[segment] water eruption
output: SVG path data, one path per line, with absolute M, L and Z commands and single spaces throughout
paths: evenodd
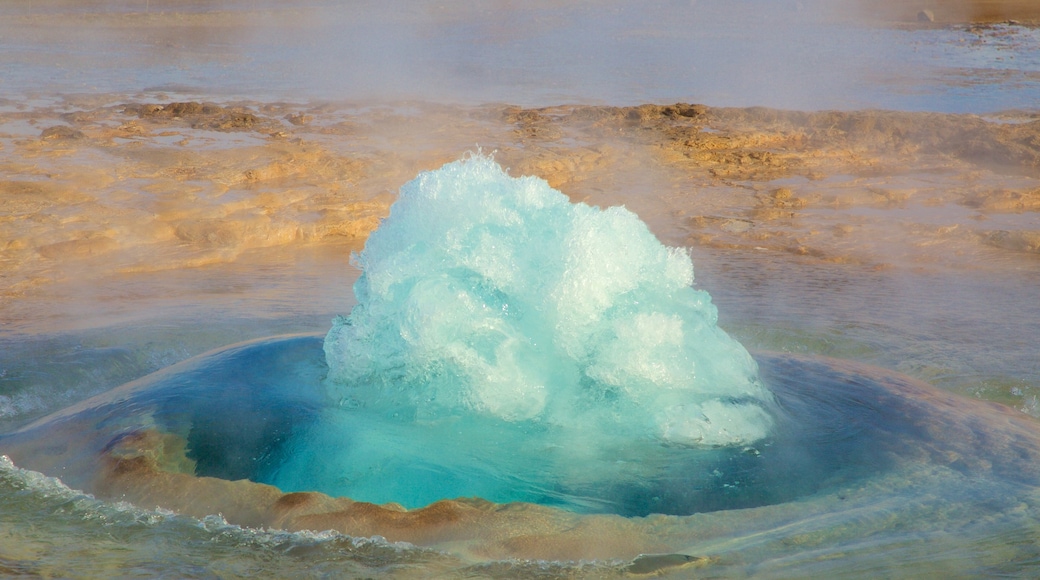
M 974 541 L 980 513 L 1028 514 L 1022 519 L 991 524 L 1001 533 L 1030 533 L 1027 499 L 1040 485 L 1040 432 L 1033 421 L 1001 405 L 961 399 L 923 383 L 858 363 L 748 351 L 720 329 L 709 294 L 693 288 L 693 264 L 684 250 L 663 246 L 634 214 L 621 207 L 600 209 L 571 201 L 536 177 L 511 178 L 491 157 L 477 154 L 425 173 L 404 186 L 391 212 L 355 259 L 364 272 L 354 285 L 357 305 L 325 334 L 273 337 L 231 346 L 174 365 L 0 436 L 0 450 L 19 466 L 61 476 L 64 483 L 102 498 L 170 509 L 199 519 L 222 513 L 234 525 L 291 530 L 334 530 L 355 538 L 373 536 L 443 550 L 445 569 L 456 572 L 498 559 L 604 560 L 605 573 L 649 574 L 695 566 L 745 566 L 746 555 L 764 561 L 790 555 L 792 544 L 875 562 L 876 546 L 911 533 L 953 548 Z M 0 484 L 19 486 L 32 477 L 0 459 Z M 423 549 L 405 545 L 384 559 L 407 563 L 427 557 Z M 293 536 L 293 549 L 313 540 Z
M 1040 367 L 1034 337 L 1040 319 L 1040 4 L 1036 0 L 935 0 L 930 7 L 895 0 L 424 3 L 402 11 L 399 2 L 0 2 L 0 569 L 4 575 L 38 577 L 630 578 L 631 577 L 1035 577 L 1040 560 Z M 527 224 L 462 225 L 497 213 L 461 202 L 445 212 L 457 229 L 428 233 L 423 219 L 401 222 L 384 252 L 361 252 L 402 187 L 422 170 L 440 167 L 477 142 L 513 176 L 536 175 L 574 200 L 545 210 L 507 203 Z M 752 354 L 699 358 L 690 329 L 714 314 L 696 315 L 677 302 L 708 298 L 719 310 L 719 325 Z M 664 245 L 691 249 L 697 284 L 671 283 L 685 277 L 651 265 L 662 248 L 646 239 L 623 203 Z M 567 284 L 556 261 L 585 252 L 591 265 Z M 484 161 L 425 179 L 458 183 Z M 736 361 L 737 378 L 719 382 L 704 374 Z M 730 423 L 709 412 L 716 402 L 741 419 Z M 501 198 L 516 180 L 488 178 Z
M 477 154 L 423 174 L 403 187 L 388 216 L 355 259 L 363 272 L 354 287 L 358 302 L 348 317 L 337 317 L 325 340 L 328 394 L 337 402 L 316 428 L 300 435 L 290 462 L 274 471 L 266 480 L 289 491 L 313 489 L 379 503 L 390 501 L 417 508 L 440 499 L 475 495 L 495 501 L 524 501 L 569 505 L 578 509 L 604 509 L 594 489 L 653 480 L 678 451 L 750 445 L 768 436 L 771 425 L 771 395 L 758 379 L 756 365 L 746 350 L 717 326 L 717 312 L 707 293 L 692 288 L 693 266 L 686 251 L 663 246 L 636 216 L 622 207 L 603 209 L 573 203 L 538 177 L 511 178 L 491 157 Z

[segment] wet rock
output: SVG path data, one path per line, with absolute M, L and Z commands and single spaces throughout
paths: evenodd
M 230 247 L 235 245 L 241 240 L 242 234 L 240 226 L 236 223 L 217 219 L 202 219 L 198 220 L 187 220 L 178 224 L 175 230 L 176 237 L 187 243 L 204 247 Z
M 225 131 L 256 129 L 263 124 L 263 120 L 251 112 L 235 107 L 224 107 L 210 103 L 188 102 L 175 102 L 164 105 L 159 104 L 127 105 L 123 110 L 128 113 L 136 113 L 141 119 L 162 120 L 183 120 L 188 122 L 192 128 Z
M 792 191 L 788 188 L 782 187 L 776 189 L 772 192 L 771 197 L 778 202 L 784 202 L 792 197 Z
M 682 554 L 646 554 L 636 557 L 624 570 L 630 575 L 656 575 L 666 572 L 670 572 L 693 565 L 707 563 L 707 558 L 691 556 Z
M 732 233 L 743 233 L 752 229 L 755 224 L 752 220 L 737 217 L 715 216 L 696 216 L 688 220 L 690 227 L 697 229 L 711 229 L 716 228 L 725 232 Z
M 98 255 L 112 251 L 118 247 L 118 242 L 106 236 L 91 236 L 86 238 L 55 243 L 42 246 L 38 251 L 41 256 L 52 259 L 75 257 L 79 258 Z
M 514 110 L 506 112 L 506 120 L 516 125 L 515 132 L 519 138 L 543 141 L 555 141 L 562 137 L 563 133 L 553 122 L 552 118 L 538 110 L 524 109 L 526 110 Z
M 129 121 L 119 126 L 117 130 L 125 136 L 142 136 L 147 135 L 147 130 L 135 121 Z
M 67 126 L 60 126 L 54 126 L 44 129 L 41 133 L 41 140 L 48 140 L 60 141 L 64 140 L 75 140 L 82 139 L 85 137 L 84 133 L 80 131 Z
M 210 124 L 209 127 L 221 130 L 244 129 L 252 128 L 259 123 L 259 118 L 251 113 L 237 112 L 233 112 L 224 115 L 219 119 Z
M 214 115 L 223 112 L 222 108 L 216 105 L 193 102 L 175 102 L 162 107 L 155 114 L 161 113 L 173 117 L 180 117 L 204 115 Z
M 999 189 L 994 191 L 973 193 L 960 201 L 963 205 L 981 210 L 1001 212 L 1011 212 L 1040 211 L 1040 189 L 1028 190 L 1024 191 L 1007 189 Z
M 674 105 L 668 106 L 662 108 L 662 115 L 673 118 L 678 117 L 695 118 L 704 115 L 708 110 L 707 106 L 699 104 L 694 104 L 678 103 Z
M 1031 253 L 1040 253 L 1040 231 L 1015 231 L 1000 230 L 991 232 L 985 235 L 985 242 L 993 246 L 1004 249 L 1015 251 Z
M 795 212 L 791 210 L 804 208 L 808 203 L 806 199 L 794 197 L 791 189 L 786 187 L 775 188 L 768 196 L 758 196 L 758 204 L 749 214 L 755 219 L 765 221 L 795 217 Z
M 93 109 L 95 110 L 83 111 L 79 111 L 63 114 L 58 117 L 65 122 L 74 125 L 95 122 L 104 115 L 103 109 Z

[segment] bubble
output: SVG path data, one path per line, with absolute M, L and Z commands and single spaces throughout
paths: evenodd
M 331 400 L 352 402 L 327 409 L 325 419 L 300 437 L 299 448 L 271 481 L 283 489 L 319 489 L 368 501 L 394 501 L 413 507 L 450 496 L 477 495 L 496 501 L 522 500 L 565 505 L 586 502 L 597 485 L 653 478 L 675 459 L 668 449 L 707 450 L 749 445 L 770 435 L 773 397 L 758 379 L 756 364 L 745 349 L 717 326 L 717 312 L 708 293 L 693 288 L 693 265 L 686 250 L 663 246 L 636 215 L 621 206 L 602 209 L 573 202 L 537 177 L 510 177 L 490 156 L 476 154 L 421 175 L 403 187 L 388 216 L 354 259 L 364 272 L 353 287 L 358 303 L 348 316 L 336 318 L 323 346 L 330 371 L 325 385 Z

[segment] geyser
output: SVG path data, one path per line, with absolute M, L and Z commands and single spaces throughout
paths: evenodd
M 671 511 L 665 506 L 645 504 L 667 492 L 653 487 L 662 480 L 693 488 L 718 485 L 720 462 L 730 464 L 733 454 L 754 455 L 775 422 L 773 397 L 757 378 L 757 366 L 746 350 L 717 326 L 717 312 L 708 294 L 693 288 L 693 265 L 685 250 L 663 246 L 634 214 L 622 207 L 604 209 L 574 203 L 537 177 L 511 178 L 491 157 L 478 154 L 422 174 L 403 187 L 387 218 L 355 258 L 363 273 L 354 286 L 357 304 L 348 316 L 336 319 L 323 344 L 329 369 L 326 388 L 334 404 L 317 423 L 295 434 L 289 459 L 262 478 L 286 490 L 319 490 L 360 500 L 418 507 L 440 499 L 474 495 L 500 502 L 517 500 L 558 505 L 581 511 Z M 632 507 L 632 496 L 646 496 L 641 507 Z
M 27 477 L 10 463 L 42 472 L 106 501 L 161 507 L 179 515 L 155 514 L 157 524 L 133 521 L 135 538 L 144 524 L 164 535 L 188 521 L 190 544 L 227 548 L 225 542 L 198 542 L 198 519 L 221 513 L 234 525 L 287 530 L 334 530 L 358 538 L 373 536 L 435 548 L 438 552 L 395 546 L 376 559 L 333 536 L 316 544 L 311 531 L 270 544 L 277 557 L 374 562 L 372 570 L 435 570 L 432 575 L 532 575 L 523 560 L 604 560 L 608 575 L 659 573 L 664 567 L 694 565 L 741 577 L 760 572 L 817 577 L 849 573 L 875 577 L 894 569 L 931 576 L 948 569 L 947 554 L 959 553 L 999 571 L 1006 562 L 1035 562 L 1037 529 L 1036 489 L 1040 480 L 1040 433 L 1034 420 L 1004 406 L 959 397 L 884 370 L 837 360 L 759 353 L 754 363 L 742 347 L 718 329 L 709 296 L 692 288 L 692 266 L 686 253 L 662 246 L 635 216 L 621 208 L 602 210 L 571 202 L 536 178 L 511 179 L 489 157 L 475 156 L 423 175 L 405 187 L 390 216 L 358 257 L 357 307 L 322 336 L 274 337 L 231 346 L 179 363 L 0 436 L 0 480 L 7 488 L 7 506 L 21 502 Z M 126 504 L 107 504 L 87 514 L 64 499 L 58 508 L 31 508 L 31 515 L 103 522 L 105 536 L 125 537 L 106 515 Z

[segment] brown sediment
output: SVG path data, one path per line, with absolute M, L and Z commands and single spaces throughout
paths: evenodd
M 1040 24 L 1040 6 L 1032 0 L 851 0 L 848 4 L 859 8 L 859 17 L 923 25 L 933 25 L 979 23 L 994 23 L 1012 21 L 1028 24 Z
M 137 114 L 141 119 L 152 120 L 161 120 L 160 125 L 169 125 L 171 120 L 178 120 L 194 129 L 207 129 L 219 131 L 258 131 L 267 130 L 273 132 L 279 131 L 282 125 L 275 120 L 261 118 L 246 108 L 242 107 L 226 107 L 210 103 L 188 102 L 173 102 L 165 104 L 130 104 L 125 107 L 124 112 Z
M 331 238 L 362 238 L 376 226 L 390 203 L 386 196 L 359 193 L 356 184 L 364 175 L 365 163 L 349 155 L 333 154 L 316 144 L 284 140 L 280 121 L 248 112 L 246 107 L 225 107 L 195 103 L 172 103 L 164 105 L 135 105 L 98 109 L 62 117 L 80 127 L 53 126 L 43 130 L 38 139 L 9 135 L 4 154 L 4 180 L 0 182 L 0 205 L 9 219 L 0 219 L 5 236 L 4 261 L 11 288 L 46 279 L 60 280 L 80 261 L 95 274 L 176 268 L 189 264 L 232 260 L 248 248 L 314 243 Z M 223 142 L 209 131 L 232 134 L 249 133 L 248 140 Z M 39 121 L 33 113 L 18 116 L 31 123 Z M 103 264 L 90 260 L 105 253 Z
M 997 117 L 880 111 L 820 112 L 719 108 L 685 103 L 631 107 L 563 106 L 530 109 L 508 106 L 466 108 L 415 104 L 358 109 L 346 104 L 208 103 L 188 101 L 96 105 L 29 108 L 0 115 L 0 293 L 9 299 L 45 285 L 71 280 L 235 262 L 248 250 L 283 247 L 316 247 L 361 242 L 387 212 L 397 188 L 424 169 L 432 169 L 479 146 L 493 153 L 512 173 L 540 176 L 575 200 L 598 205 L 624 204 L 642 215 L 667 243 L 796 254 L 807 259 L 881 266 L 895 253 L 910 261 L 984 269 L 988 252 L 1033 253 L 1031 218 L 1040 208 L 1040 123 L 1031 112 L 1009 112 Z M 924 216 L 950 215 L 946 224 Z
M 1015 231 L 1013 232 L 1002 230 L 982 234 L 985 242 L 996 247 L 1017 251 L 1032 253 L 1040 253 L 1040 230 L 1028 231 Z
M 1040 211 L 1040 189 L 1022 191 L 1000 189 L 990 192 L 982 192 L 970 194 L 960 201 L 966 206 L 993 212 L 1009 212 Z
M 667 549 L 669 541 L 657 537 L 639 521 L 630 521 L 617 516 L 581 516 L 556 509 L 528 504 L 496 504 L 478 498 L 443 500 L 420 509 L 406 510 L 395 504 L 378 505 L 311 492 L 282 493 L 275 487 L 243 480 L 230 481 L 209 477 L 197 477 L 183 470 L 192 462 L 183 455 L 184 441 L 155 431 L 147 431 L 120 438 L 97 458 L 97 468 L 87 489 L 101 497 L 146 506 L 158 506 L 199 517 L 220 513 L 232 524 L 290 530 L 333 530 L 359 537 L 381 536 L 393 541 L 404 541 L 424 546 L 451 546 L 477 559 L 500 559 L 514 557 L 565 560 L 580 558 L 622 559 Z M 15 451 L 11 454 L 19 464 L 32 465 L 41 463 Z M 61 449 L 63 456 L 83 450 Z
M 1036 122 L 1003 123 L 974 116 L 873 111 L 807 113 L 759 108 L 725 109 L 685 104 L 663 106 L 649 105 L 630 108 L 592 107 L 551 107 L 530 113 L 514 110 L 507 115 L 523 141 L 525 156 L 511 167 L 543 176 L 577 200 L 597 201 L 590 193 L 606 172 L 656 171 L 667 190 L 656 194 L 669 200 L 675 215 L 686 218 L 691 230 L 687 242 L 734 249 L 785 251 L 830 261 L 880 263 L 875 241 L 882 238 L 926 248 L 937 241 L 972 244 L 970 236 L 954 240 L 927 232 L 945 233 L 947 224 L 928 229 L 909 224 L 899 232 L 879 231 L 893 226 L 881 217 L 871 225 L 842 223 L 841 214 L 855 213 L 856 208 L 889 209 L 895 214 L 912 207 L 963 206 L 989 213 L 1005 210 L 1031 211 L 1040 162 Z M 594 147 L 559 146 L 563 135 L 596 141 Z M 1011 182 L 1020 187 L 995 190 L 982 185 Z

